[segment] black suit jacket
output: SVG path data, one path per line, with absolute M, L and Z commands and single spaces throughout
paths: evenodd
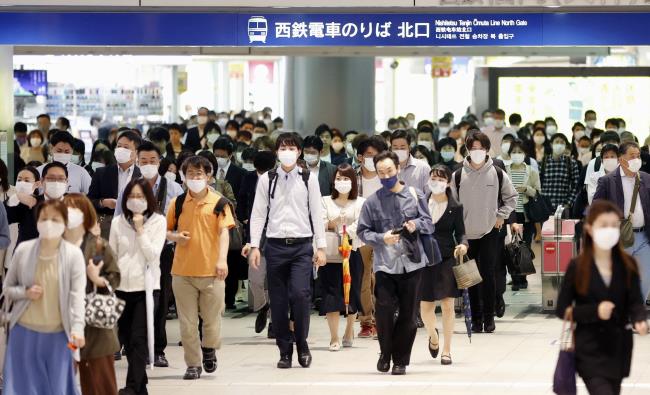
M 441 218 L 435 224 L 435 229 L 434 236 L 437 242 L 443 261 L 453 257 L 454 248 L 459 244 L 463 244 L 468 245 L 467 239 L 465 235 L 465 231 L 463 215 L 463 207 L 452 198 L 448 196 L 448 203 L 445 211 Z M 431 194 L 427 195 L 427 202 L 429 202 Z
M 258 178 L 257 171 L 249 171 L 244 177 L 240 186 L 239 195 L 237 195 L 237 205 L 236 210 L 238 219 L 244 223 L 246 231 L 247 241 L 250 241 L 250 218 L 254 202 Z
M 622 181 L 620 173 L 620 166 L 617 169 L 602 177 L 598 181 L 598 185 L 593 200 L 600 199 L 608 200 L 614 202 L 622 212 L 625 212 L 625 206 Z M 644 214 L 645 224 L 645 233 L 650 240 L 650 174 L 640 171 L 640 184 L 638 198 L 640 199 Z M 631 205 L 631 202 L 626 203 Z
M 321 196 L 327 196 L 331 195 L 332 189 L 332 182 L 334 178 L 336 173 L 337 167 L 327 162 L 321 160 L 319 164 L 319 174 L 318 178 Z
M 238 198 L 242 182 L 244 178 L 247 174 L 247 171 L 231 162 L 231 163 L 225 176 L 225 180 L 231 185 L 235 197 Z
M 591 263 L 588 291 L 586 295 L 579 294 L 576 289 L 577 263 L 575 259 L 569 264 L 558 298 L 556 315 L 563 319 L 566 308 L 573 305 L 573 319 L 576 323 L 575 334 L 576 369 L 582 377 L 598 377 L 618 379 L 629 376 L 632 347 L 632 332 L 624 327 L 627 323 L 646 320 L 646 313 L 642 300 L 638 273 L 629 273 L 620 258 L 615 251 L 613 257 L 612 276 L 610 286 L 606 286 L 595 264 Z M 613 302 L 616 306 L 610 320 L 604 321 L 598 317 L 598 305 L 605 300 Z
M 117 199 L 118 195 L 118 187 L 119 183 L 118 174 L 118 165 L 117 164 L 99 168 L 93 173 L 91 184 L 87 195 L 93 204 L 98 214 L 110 215 L 114 215 L 114 211 L 115 210 L 100 206 L 100 200 L 105 199 Z M 132 179 L 136 179 L 142 176 L 139 169 L 136 165 L 133 172 Z
M 35 206 L 31 209 L 27 206 L 21 203 L 16 206 L 12 207 L 7 206 L 5 201 L 5 206 L 7 214 L 8 224 L 18 223 L 18 237 L 16 243 L 16 248 L 21 242 L 34 239 L 39 237 L 36 220 L 34 216 L 35 211 L 34 210 Z M 44 201 L 44 196 L 42 195 L 35 196 L 38 203 Z
M 188 150 L 190 150 L 194 153 L 201 149 L 201 142 L 200 144 L 201 136 L 198 127 L 194 127 L 187 130 L 186 135 L 186 139 L 184 145 Z

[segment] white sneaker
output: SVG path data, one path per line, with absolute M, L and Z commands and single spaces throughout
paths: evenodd
M 338 342 L 334 342 L 336 343 L 331 343 L 329 347 L 329 351 L 336 352 L 336 351 L 340 351 L 341 347 L 340 343 Z

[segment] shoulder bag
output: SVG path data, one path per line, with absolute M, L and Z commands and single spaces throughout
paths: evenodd
M 624 248 L 628 248 L 634 245 L 634 235 L 632 221 L 632 217 L 634 213 L 636 206 L 640 184 L 639 175 L 637 174 L 635 181 L 632 198 L 630 209 L 628 217 L 624 219 L 621 223 L 621 227 L 620 238 Z
M 574 325 L 572 317 L 572 311 L 568 309 L 563 320 L 562 332 L 560 338 L 560 351 L 554 374 L 553 385 L 553 390 L 555 394 L 562 395 L 576 395 L 577 391 L 576 380 L 575 346 Z M 566 327 L 569 322 L 569 331 Z
M 481 276 L 475 260 L 465 260 L 468 258 L 460 256 L 456 258 L 457 262 L 452 268 L 458 289 L 467 289 L 482 282 L 482 278 Z

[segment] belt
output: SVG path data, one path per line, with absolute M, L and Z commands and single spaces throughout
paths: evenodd
M 275 244 L 292 245 L 308 243 L 311 243 L 313 239 L 312 237 L 305 237 L 301 238 L 268 238 L 268 241 L 273 243 Z
M 638 233 L 644 232 L 645 231 L 645 227 L 640 227 L 638 228 L 633 228 L 633 232 Z

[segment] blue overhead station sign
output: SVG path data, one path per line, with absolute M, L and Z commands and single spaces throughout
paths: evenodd
M 587 13 L 471 14 L 332 14 L 320 13 L 300 14 L 280 13 L 258 14 L 210 13 L 83 13 L 79 12 L 39 13 L 0 12 L 0 45 L 161 46 L 304 47 L 315 46 L 551 46 L 604 45 L 650 45 L 650 13 Z M 616 28 L 607 28 L 612 20 L 616 20 Z

